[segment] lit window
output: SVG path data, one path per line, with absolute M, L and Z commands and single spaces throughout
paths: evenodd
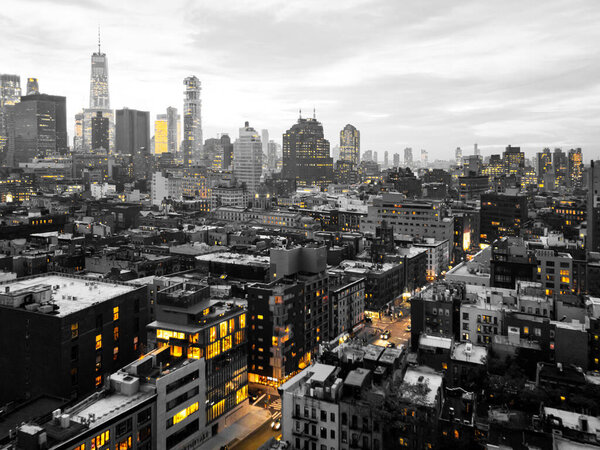
M 220 337 L 222 338 L 226 336 L 227 334 L 227 321 L 226 321 L 219 323 L 220 331 Z
M 108 430 L 98 435 L 91 440 L 91 449 L 94 450 L 99 449 L 103 446 L 108 444 L 109 442 L 109 430 Z
M 236 392 L 236 404 L 238 404 L 245 400 L 248 396 L 248 386 L 246 385 L 240 389 Z
M 239 320 L 240 328 L 245 328 L 246 324 L 246 314 L 241 314 Z
M 182 421 L 190 415 L 198 411 L 199 407 L 199 403 L 195 402 L 175 415 L 173 417 L 173 425 L 178 423 Z
M 232 337 L 233 336 L 229 335 L 222 340 L 222 351 L 224 352 L 230 349 L 231 349 L 232 345 Z
M 78 337 L 78 322 L 74 322 L 76 323 L 71 324 L 71 338 L 74 339 Z
M 230 319 L 229 322 L 229 332 L 230 334 L 234 332 L 235 326 L 235 321 L 234 319 Z
M 113 319 L 114 321 L 119 320 L 119 307 L 117 306 L 113 308 Z
M 98 387 L 102 384 L 102 376 L 97 376 L 95 380 L 95 386 Z
M 263 320 L 264 319 L 263 315 L 258 315 L 257 318 L 259 320 Z
M 102 345 L 102 335 L 100 334 L 96 336 L 95 343 L 95 349 L 97 350 L 101 349 Z
M 115 326 L 113 330 L 113 335 L 114 341 L 117 341 L 119 338 L 119 327 L 117 326 Z
M 196 347 L 189 347 L 188 350 L 188 358 L 193 359 L 200 359 L 201 355 L 201 353 L 200 348 Z
M 523 333 L 525 334 L 529 334 L 529 327 L 524 327 L 523 329 Z
M 216 327 L 212 326 L 209 331 L 210 335 L 209 334 L 210 342 L 214 342 L 217 338 L 217 336 Z
M 113 352 L 113 359 L 115 362 L 118 358 L 119 347 L 117 346 L 118 347 L 114 347 Z
M 171 346 L 170 351 L 171 355 L 177 357 L 183 356 L 182 355 L 182 347 L 180 346 Z

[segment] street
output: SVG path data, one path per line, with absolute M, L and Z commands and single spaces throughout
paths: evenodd
M 386 317 L 383 320 L 379 319 L 373 319 L 372 323 L 366 323 L 365 332 L 368 333 L 368 342 L 379 346 L 386 347 L 388 343 L 393 343 L 398 347 L 403 344 L 406 347 L 411 335 L 410 331 L 407 331 L 407 327 L 411 324 L 410 315 L 407 314 L 398 319 L 391 319 Z M 385 330 L 389 330 L 391 334 L 388 340 L 381 339 L 380 334 Z M 364 332 L 361 336 L 365 336 Z

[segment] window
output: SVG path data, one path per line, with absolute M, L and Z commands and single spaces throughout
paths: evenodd
M 102 376 L 100 375 L 101 376 L 97 376 L 95 380 L 95 386 L 98 387 L 102 384 Z
M 469 318 L 469 313 L 463 312 L 462 317 L 463 315 L 463 320 L 468 320 Z
M 113 308 L 113 321 L 115 321 L 119 320 L 119 307 L 117 306 Z
M 151 417 L 151 408 L 147 408 L 147 409 L 138 413 L 137 420 L 138 425 L 147 422 Z
M 117 326 L 115 326 L 113 330 L 113 337 L 114 341 L 118 341 L 119 339 L 119 327 Z
M 229 325 L 229 332 L 230 334 L 234 332 L 235 328 L 235 320 L 233 318 L 228 321 Z
M 209 331 L 209 336 L 210 342 L 214 342 L 217 338 L 217 334 L 216 327 L 212 326 Z
M 331 422 L 335 422 L 335 413 L 331 412 L 330 415 L 330 420 Z
M 331 439 L 335 439 L 335 431 L 336 430 L 332 429 L 330 431 L 330 437 Z
M 227 331 L 228 327 L 227 325 L 227 321 L 226 321 L 219 323 L 220 331 L 220 337 L 223 338 L 227 335 Z
M 172 418 L 167 421 L 167 429 L 174 425 L 182 421 L 190 415 L 198 411 L 199 407 L 199 403 L 195 402 L 186 408 L 175 414 Z
M 76 323 L 71 324 L 71 339 L 76 339 L 78 336 L 79 331 L 78 328 L 78 322 L 74 322 Z
M 77 361 L 78 359 L 78 353 L 79 355 L 78 346 L 76 345 L 71 348 L 71 360 L 73 361 Z
M 321 410 L 320 413 L 320 420 L 324 422 L 327 422 L 327 412 L 323 410 Z
M 115 428 L 116 437 L 120 437 L 129 432 L 132 430 L 132 419 L 130 418 L 128 419 L 123 421 L 117 424 Z
M 109 430 L 106 430 L 106 431 L 92 438 L 90 448 L 93 450 L 99 449 L 103 446 L 108 444 L 109 442 Z
M 116 361 L 118 360 L 119 347 L 117 346 L 113 348 L 113 360 Z
M 102 328 L 103 322 L 102 314 L 98 314 L 96 317 L 96 328 Z
M 119 442 L 118 443 L 116 447 L 117 450 L 127 450 L 133 448 L 132 445 L 132 438 L 130 435 L 129 437 Z
M 529 334 L 529 327 L 524 327 L 523 329 L 523 333 L 525 334 Z
M 95 349 L 97 350 L 101 349 L 102 345 L 102 335 L 100 334 L 98 335 L 96 335 L 95 342 Z
M 239 320 L 240 328 L 245 328 L 246 324 L 246 314 L 242 314 L 241 316 L 240 314 Z

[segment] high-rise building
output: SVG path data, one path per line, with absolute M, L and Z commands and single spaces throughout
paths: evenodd
M 568 170 L 568 156 L 559 148 L 555 148 L 553 155 L 553 167 L 555 175 L 555 188 L 558 188 L 562 186 L 567 186 Z
M 428 154 L 427 150 L 423 149 L 421 149 L 421 163 L 423 167 L 426 167 L 428 164 Z
M 474 145 L 474 153 L 476 156 L 480 156 L 481 154 L 481 152 L 479 148 L 478 149 L 478 145 L 476 142 Z
M 278 157 L 277 157 L 279 145 L 272 140 L 268 143 L 267 157 L 268 161 L 268 166 L 269 170 L 275 170 L 277 167 L 277 161 Z
M 389 152 L 386 150 L 384 153 L 383 168 L 386 169 L 389 167 Z
M 20 101 L 21 95 L 20 76 L 8 74 L 0 74 L 0 162 L 5 159 L 6 146 L 8 138 L 8 132 L 7 128 L 8 120 L 6 109 L 7 106 L 12 106 Z
M 510 145 L 505 149 L 503 154 L 504 170 L 505 175 L 520 175 L 522 171 L 525 166 L 525 161 L 524 154 L 519 147 L 514 147 Z
M 90 109 L 110 109 L 109 85 L 108 78 L 108 67 L 106 54 L 101 51 L 100 40 L 100 36 L 98 36 L 98 51 L 92 54 L 91 65 L 90 94 Z
M 263 129 L 261 132 L 261 136 L 262 146 L 263 156 L 268 158 L 268 151 L 269 137 L 269 133 L 267 129 Z
M 362 159 L 364 161 L 373 161 L 373 152 L 372 150 L 368 150 L 364 152 Z
M 393 164 L 394 168 L 398 168 L 400 165 L 400 154 L 398 153 L 394 153 L 393 158 Z
M 126 108 L 116 110 L 116 148 L 119 153 L 134 155 L 142 149 L 149 152 L 150 144 L 150 127 L 149 112 Z
M 262 173 L 262 145 L 260 137 L 254 128 L 250 127 L 248 122 L 245 122 L 245 126 L 239 129 L 239 137 L 233 145 L 233 149 L 234 157 L 233 156 L 234 175 L 238 181 L 245 184 L 248 191 L 255 192 L 259 186 Z
M 590 166 L 587 170 L 587 234 L 585 246 L 587 252 L 596 252 L 600 251 L 600 160 L 592 160 Z
M 38 80 L 37 78 L 28 78 L 27 83 L 27 95 L 40 94 Z
M 200 99 L 201 84 L 199 80 L 196 76 L 191 76 L 184 79 L 185 90 L 184 93 L 184 134 L 183 147 L 184 166 L 189 167 L 193 160 L 199 159 L 201 155 L 203 139 L 201 116 L 201 97 Z
M 168 130 L 168 121 L 167 114 L 158 114 L 154 124 L 154 154 L 160 154 L 165 153 L 169 151 Z
M 404 164 L 407 166 L 409 166 L 413 164 L 413 157 L 412 148 L 408 147 L 404 149 Z
M 233 156 L 234 148 L 230 138 L 227 133 L 223 133 L 220 138 L 221 141 L 221 145 L 223 149 L 223 164 L 222 169 L 228 169 L 232 166 L 233 160 Z
M 17 165 L 21 162 L 26 162 L 33 158 L 65 154 L 67 150 L 66 111 L 66 97 L 41 94 L 21 97 L 21 102 L 7 107 L 8 119 L 7 123 L 8 145 L 6 155 L 6 160 L 9 165 Z
M 73 148 L 75 152 L 81 151 L 83 147 L 83 129 L 84 115 L 83 110 L 82 112 L 75 114 L 74 136 L 73 137 Z
M 515 192 L 498 193 L 490 192 L 481 195 L 480 230 L 480 241 L 491 244 L 497 239 L 507 236 L 519 236 L 521 230 L 528 218 L 527 199 L 526 195 L 520 195 Z
M 584 169 L 583 164 L 583 157 L 581 147 L 576 149 L 570 149 L 568 156 L 568 183 L 569 187 L 576 188 L 581 188 L 583 184 L 583 173 Z
M 463 154 L 462 153 L 462 149 L 459 147 L 457 147 L 455 151 L 455 160 L 457 165 L 462 165 L 462 158 Z
M 376 163 L 380 162 L 379 161 L 378 157 L 378 153 L 377 151 L 373 151 L 373 161 Z
M 347 124 L 340 132 L 340 159 L 352 162 L 357 167 L 360 162 L 360 132 L 352 124 Z
M 298 185 L 305 186 L 314 185 L 325 186 L 333 182 L 333 161 L 330 155 L 330 145 L 328 140 L 324 138 L 323 125 L 314 118 L 299 118 L 297 123 L 283 134 L 283 164 L 282 177 L 295 180 Z
M 542 185 L 539 187 L 543 187 L 545 175 L 552 171 L 552 155 L 549 148 L 544 148 L 542 152 L 538 152 L 536 156 L 536 169 L 538 177 L 538 185 Z
M 181 134 L 181 124 L 180 117 L 177 113 L 177 108 L 171 107 L 167 107 L 167 132 L 168 148 L 168 152 L 174 154 L 178 153 L 180 148 Z
M 104 117 L 101 111 L 97 111 L 95 116 L 92 120 L 92 150 L 101 149 L 108 151 L 109 147 L 109 121 L 108 117 Z

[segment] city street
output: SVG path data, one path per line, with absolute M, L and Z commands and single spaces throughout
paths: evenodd
M 401 345 L 407 346 L 411 333 L 406 329 L 410 324 L 410 316 L 407 314 L 398 319 L 393 319 L 393 323 L 390 318 L 378 319 L 373 319 L 372 323 L 366 325 L 366 331 L 369 332 L 369 338 L 368 342 L 379 346 L 386 347 L 388 343 L 394 343 L 397 347 Z M 381 339 L 380 334 L 385 330 L 390 330 L 391 334 L 388 340 Z

